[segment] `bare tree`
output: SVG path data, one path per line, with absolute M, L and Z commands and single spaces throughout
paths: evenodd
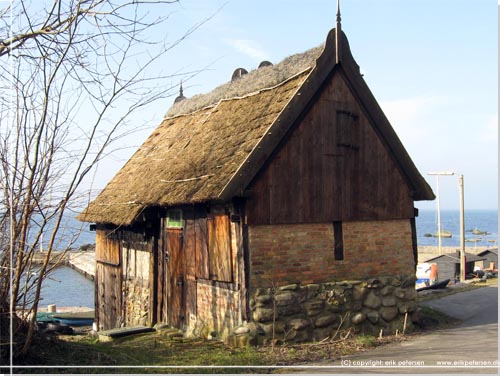
M 82 183 L 92 169 L 105 155 L 112 143 L 131 130 L 127 121 L 138 110 L 160 99 L 172 94 L 172 87 L 165 83 L 167 76 L 149 73 L 159 59 L 201 25 L 205 20 L 184 32 L 180 38 L 170 43 L 150 40 L 154 29 L 165 23 L 168 17 L 158 17 L 154 15 L 165 13 L 165 6 L 176 1 L 144 1 L 134 0 L 114 2 L 110 0 L 57 0 L 31 3 L 21 0 L 0 11 L 0 184 L 0 314 L 3 336 L 5 332 L 5 317 L 11 318 L 11 334 L 21 346 L 15 349 L 15 355 L 25 355 L 33 339 L 42 283 L 53 267 L 50 262 L 66 212 L 80 205 L 82 199 L 89 198 L 81 191 Z M 33 266 L 33 255 L 41 247 L 43 233 L 44 258 L 41 266 Z M 22 321 L 17 319 L 19 312 L 28 313 L 30 318 L 23 331 Z

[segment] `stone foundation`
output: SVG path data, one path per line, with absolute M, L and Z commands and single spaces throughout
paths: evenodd
M 350 280 L 307 285 L 293 284 L 271 288 L 259 288 L 252 292 L 250 303 L 253 320 L 236 328 L 228 339 L 231 344 L 239 346 L 263 344 L 273 339 L 285 342 L 319 341 L 328 337 L 332 338 L 347 330 L 357 333 L 379 335 L 381 330 L 386 335 L 393 334 L 397 331 L 402 332 L 406 321 L 406 332 L 412 328 L 411 313 L 417 310 L 414 276 L 400 276 L 375 278 L 364 280 Z

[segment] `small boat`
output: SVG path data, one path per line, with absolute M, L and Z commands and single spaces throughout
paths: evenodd
M 486 235 L 488 234 L 487 231 L 482 231 L 477 228 L 474 228 L 472 231 L 473 234 L 476 235 Z
M 416 289 L 417 292 L 427 290 L 439 289 L 443 289 L 446 288 L 446 287 L 450 281 L 450 279 L 447 279 L 440 282 L 438 282 L 428 286 L 422 287 Z
M 84 312 L 76 312 L 54 313 L 53 318 L 60 324 L 64 324 L 70 326 L 91 326 L 94 320 L 94 311 L 88 311 Z
M 88 311 L 84 312 L 67 312 L 57 313 L 41 312 L 37 313 L 37 322 L 44 324 L 48 324 L 48 323 L 65 325 L 70 326 L 91 326 L 94 321 L 94 311 Z
M 470 239 L 465 239 L 465 242 L 472 242 L 477 243 L 475 242 L 480 242 L 484 239 L 480 238 L 468 238 Z
M 439 233 L 433 234 L 434 237 L 438 237 L 440 236 L 442 238 L 451 238 L 452 236 L 452 232 L 450 231 L 443 230 Z

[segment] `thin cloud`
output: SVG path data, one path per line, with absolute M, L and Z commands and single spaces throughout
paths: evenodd
M 238 51 L 251 58 L 255 60 L 264 60 L 267 58 L 268 54 L 255 43 L 254 41 L 245 39 L 231 39 L 226 42 L 232 47 Z
M 411 124 L 417 120 L 421 116 L 435 106 L 443 102 L 443 98 L 436 96 L 428 96 L 424 97 L 419 97 L 389 101 L 385 101 L 381 102 L 381 106 L 393 126 Z
M 380 102 L 381 107 L 392 125 L 404 143 L 405 141 L 411 143 L 419 142 L 427 138 L 429 133 L 434 126 L 433 121 L 428 117 L 437 105 L 443 104 L 444 98 L 437 96 L 422 96 L 418 97 L 388 101 L 384 101 Z M 437 129 L 432 129 L 435 133 Z

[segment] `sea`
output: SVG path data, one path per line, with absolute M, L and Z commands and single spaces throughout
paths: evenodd
M 41 307 L 54 303 L 58 307 L 70 307 L 77 306 L 94 308 L 94 282 L 90 280 L 71 268 L 63 266 L 56 269 L 44 283 L 42 291 L 42 298 Z M 498 210 L 466 210 L 464 214 L 466 246 L 489 247 L 494 248 L 498 247 Z M 427 235 L 437 234 L 437 214 L 435 210 L 420 210 L 416 221 L 418 246 L 438 246 L 438 238 Z M 451 238 L 442 238 L 442 246 L 459 246 L 460 242 L 459 231 L 460 219 L 458 210 L 441 210 L 440 214 L 441 218 L 442 229 L 453 233 Z M 95 243 L 95 232 L 91 232 L 87 224 L 82 228 L 80 223 L 72 218 L 66 219 L 65 236 L 71 233 L 71 229 L 79 229 L 73 246 L 76 250 L 82 245 Z M 486 235 L 473 235 L 473 229 L 485 231 Z
M 498 210 L 464 210 L 465 237 L 466 247 L 498 247 Z M 416 219 L 417 235 L 417 242 L 419 246 L 438 246 L 438 238 L 430 235 L 437 234 L 438 230 L 437 219 L 437 212 L 434 210 L 420 210 Z M 440 210 L 441 224 L 442 231 L 449 231 L 453 234 L 451 238 L 441 238 L 443 247 L 460 245 L 460 214 L 458 210 Z M 472 232 L 476 229 L 487 234 L 476 235 Z

